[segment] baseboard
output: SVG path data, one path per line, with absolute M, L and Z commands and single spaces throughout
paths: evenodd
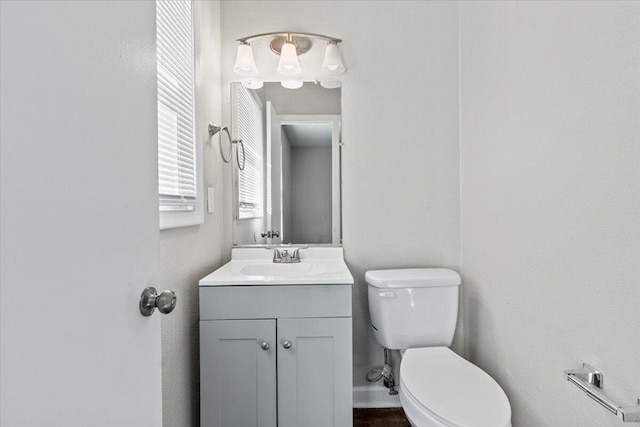
M 383 386 L 375 384 L 375 385 L 354 386 L 353 391 L 353 408 L 374 408 L 397 407 L 401 407 L 398 395 L 388 395 L 389 389 Z

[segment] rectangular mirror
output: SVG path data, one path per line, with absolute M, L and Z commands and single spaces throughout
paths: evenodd
M 231 83 L 232 128 L 235 139 L 241 139 L 245 154 L 244 171 L 234 167 L 233 203 L 234 207 L 233 246 L 286 244 L 341 245 L 340 167 L 341 91 L 339 87 L 330 89 L 309 81 L 298 89 L 286 89 L 278 82 L 264 83 L 261 89 L 248 89 L 237 83 Z

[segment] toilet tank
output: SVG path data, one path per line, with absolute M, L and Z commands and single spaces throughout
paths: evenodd
M 417 347 L 450 346 L 453 338 L 457 321 L 460 279 L 459 274 L 453 270 L 440 268 L 415 268 L 411 269 L 376 270 L 366 272 L 365 279 L 368 284 L 368 297 L 372 328 L 377 341 L 386 348 L 397 350 Z

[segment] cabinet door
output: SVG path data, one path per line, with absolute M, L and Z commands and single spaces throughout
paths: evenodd
M 300 319 L 278 319 L 277 329 L 278 341 L 278 427 L 343 427 L 352 425 L 352 318 L 302 318 Z
M 218 320 L 214 321 L 200 321 L 201 395 L 201 427 L 276 427 L 276 325 L 275 320 Z M 266 345 L 270 346 L 265 350 Z

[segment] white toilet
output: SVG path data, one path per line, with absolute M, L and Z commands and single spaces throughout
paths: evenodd
M 437 268 L 403 269 L 368 271 L 365 276 L 368 285 L 368 296 L 372 327 L 377 341 L 387 349 L 401 350 L 400 381 L 399 393 L 401 404 L 411 424 L 418 427 L 511 427 L 511 408 L 506 395 L 496 381 L 479 368 L 456 354 L 448 348 L 453 338 L 457 321 L 460 275 L 453 270 Z

